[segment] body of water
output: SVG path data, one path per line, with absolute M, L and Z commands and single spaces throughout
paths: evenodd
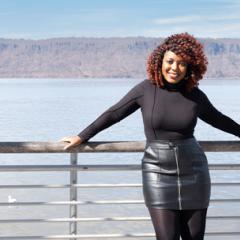
M 76 135 L 108 108 L 115 103 L 135 85 L 143 80 L 135 79 L 0 79 L 0 98 L 1 104 L 0 113 L 1 141 L 56 141 L 65 136 Z M 200 83 L 200 87 L 207 95 L 215 107 L 220 111 L 240 123 L 240 80 L 204 80 Z M 122 121 L 96 135 L 91 141 L 104 141 L 145 140 L 140 109 Z M 69 174 L 62 172 L 21 172 L 17 173 L 5 172 L 0 172 L 0 184 L 66 184 L 69 180 Z M 68 189 L 0 189 L 0 202 L 7 202 L 9 194 L 18 201 L 67 201 L 69 196 Z M 27 207 L 0 207 L 1 219 L 15 217 L 23 218 L 53 218 L 69 216 L 68 207 L 64 206 L 29 206 Z M 148 216 L 147 211 L 143 205 L 120 205 L 118 206 L 79 206 L 79 217 L 97 217 Z M 29 234 L 37 235 L 48 234 L 68 234 L 68 223 L 31 223 L 32 229 L 23 224 L 1 224 L 0 229 L 0 235 Z M 134 232 L 154 232 L 151 223 L 142 222 L 138 224 L 132 223 L 115 222 L 117 223 L 91 223 L 79 224 L 79 233 L 85 234 L 96 233 L 119 233 L 123 231 Z M 79 172 L 78 178 L 80 183 L 141 183 L 141 173 L 137 171 L 131 172 Z M 69 154 L 0 154 L 0 164 L 65 164 L 69 162 Z M 142 189 L 123 189 L 79 189 L 79 200 L 142 199 Z M 86 164 L 132 164 L 140 163 L 142 153 L 131 153 L 116 154 L 112 153 L 88 154 L 79 154 L 79 163 Z M 234 136 L 214 128 L 198 119 L 195 136 L 198 140 L 240 140 Z M 240 214 L 240 204 L 234 203 L 218 203 L 210 205 L 208 215 Z M 207 224 L 207 230 L 218 231 L 216 230 L 236 231 L 240 221 L 232 220 L 225 221 L 221 220 L 209 220 Z M 209 162 L 226 163 L 240 163 L 240 153 L 207 153 Z M 212 198 L 218 198 L 240 197 L 240 191 L 239 187 L 212 187 Z M 239 171 L 211 171 L 212 181 L 240 181 Z M 221 221 L 221 229 L 218 228 Z

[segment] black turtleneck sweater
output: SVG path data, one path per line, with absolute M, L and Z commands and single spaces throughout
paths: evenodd
M 126 117 L 141 107 L 145 133 L 147 140 L 154 140 L 167 139 L 172 140 L 193 137 L 194 129 L 196 125 L 198 117 L 214 127 L 237 136 L 240 137 L 240 125 L 217 110 L 211 103 L 206 96 L 199 88 L 195 87 L 190 93 L 185 90 L 184 82 L 182 81 L 176 84 L 172 84 L 165 81 L 164 87 L 160 88 L 153 84 L 148 80 L 144 80 L 131 89 L 120 101 L 111 107 L 97 118 L 95 121 L 82 131 L 78 136 L 85 142 L 102 130 L 110 126 Z

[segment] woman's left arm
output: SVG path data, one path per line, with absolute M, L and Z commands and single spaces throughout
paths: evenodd
M 200 119 L 216 128 L 234 135 L 240 137 L 240 125 L 232 119 L 229 117 L 223 114 L 215 108 L 206 95 L 200 90 L 199 89 L 200 95 L 199 108 L 199 117 Z

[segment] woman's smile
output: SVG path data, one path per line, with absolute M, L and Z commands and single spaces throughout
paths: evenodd
M 172 78 L 174 79 L 178 77 L 179 75 L 180 74 L 168 72 L 168 75 Z

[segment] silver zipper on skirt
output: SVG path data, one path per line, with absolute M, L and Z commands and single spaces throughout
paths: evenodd
M 178 161 L 178 148 L 175 146 L 173 147 L 174 151 L 175 157 L 177 168 L 177 176 L 178 174 L 177 178 L 178 192 L 178 197 L 179 207 L 180 211 L 182 209 L 181 196 L 181 188 L 180 175 L 180 171 Z

